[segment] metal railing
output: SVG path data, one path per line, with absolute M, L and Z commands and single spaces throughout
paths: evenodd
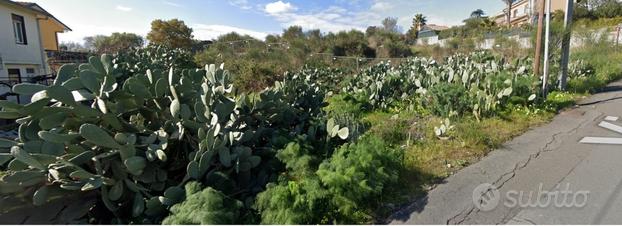
M 0 100 L 6 100 L 8 96 L 16 96 L 19 101 L 19 95 L 12 92 L 12 89 L 14 85 L 25 82 L 29 83 L 33 83 L 45 85 L 49 85 L 53 83 L 55 76 L 54 74 L 46 74 L 44 75 L 39 75 L 31 77 L 20 78 L 10 77 L 0 77 L 0 88 L 7 88 L 9 91 L 0 94 Z

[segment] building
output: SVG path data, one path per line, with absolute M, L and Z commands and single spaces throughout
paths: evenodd
M 538 4 L 540 0 L 515 0 L 510 11 L 510 22 L 512 26 L 520 26 L 526 24 L 531 24 L 536 23 L 540 4 Z M 507 25 L 507 20 L 506 16 L 508 11 L 507 7 L 500 12 L 493 16 L 493 20 L 499 25 Z M 551 0 L 551 13 L 560 10 L 565 11 L 566 5 L 567 0 Z
M 442 30 L 446 30 L 450 27 L 432 24 L 427 24 L 429 25 L 424 25 L 422 29 L 417 33 L 417 45 L 430 45 L 439 44 L 439 40 L 438 35 Z
M 58 51 L 59 49 L 57 34 L 62 32 L 71 31 L 71 29 L 41 7 L 35 3 L 19 2 L 7 0 L 0 0 L 0 28 L 3 32 L 0 35 L 0 99 L 15 99 L 19 102 L 25 102 L 18 97 L 7 97 L 10 87 L 16 83 L 29 81 L 29 78 L 50 74 L 50 69 L 47 64 L 47 58 L 46 51 Z

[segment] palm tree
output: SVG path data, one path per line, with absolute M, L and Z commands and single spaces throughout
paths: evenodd
M 427 22 L 427 18 L 421 14 L 416 14 L 414 18 L 413 19 L 413 27 L 416 28 L 417 31 L 421 31 L 423 27 L 424 26 L 425 26 Z
M 515 0 L 502 0 L 507 6 L 506 16 L 506 20 L 508 28 L 512 27 L 511 26 L 511 18 L 512 6 Z
M 485 14 L 483 10 L 482 9 L 478 9 L 472 12 L 471 13 L 470 17 L 473 18 L 479 18 L 483 17 L 484 13 Z

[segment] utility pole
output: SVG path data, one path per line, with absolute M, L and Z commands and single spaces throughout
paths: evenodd
M 618 24 L 616 28 L 617 32 L 616 37 L 616 42 L 615 40 L 616 46 L 616 47 L 618 46 L 620 37 L 621 28 L 622 24 Z M 0 62 L 1 64 L 1 59 Z
M 548 84 L 549 62 L 549 54 L 550 24 L 551 12 L 550 14 L 551 6 L 551 0 L 546 0 L 546 30 L 545 39 L 544 60 L 544 64 L 543 85 L 543 96 L 546 100 L 546 98 L 548 94 Z
M 545 1 L 546 0 L 538 0 L 538 19 L 536 43 L 535 56 L 533 67 L 533 71 L 535 75 L 540 75 L 540 70 L 542 47 L 542 39 L 544 15 Z
M 562 42 L 561 65 L 560 64 L 561 72 L 559 79 L 559 88 L 565 92 L 567 85 L 568 71 L 568 67 L 570 51 L 570 45 L 572 29 L 573 6 L 574 0 L 567 0 L 565 17 L 564 24 L 564 34 Z

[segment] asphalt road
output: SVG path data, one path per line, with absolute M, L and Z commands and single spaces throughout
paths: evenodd
M 622 224 L 622 144 L 612 145 L 579 143 L 585 137 L 622 137 L 622 133 L 598 126 L 609 116 L 621 117 L 616 121 L 607 121 L 618 126 L 622 125 L 622 81 L 611 84 L 605 91 L 588 98 L 575 107 L 560 113 L 551 123 L 534 129 L 508 142 L 501 148 L 490 153 L 487 157 L 455 174 L 433 189 L 424 197 L 392 216 L 390 220 L 390 224 Z

